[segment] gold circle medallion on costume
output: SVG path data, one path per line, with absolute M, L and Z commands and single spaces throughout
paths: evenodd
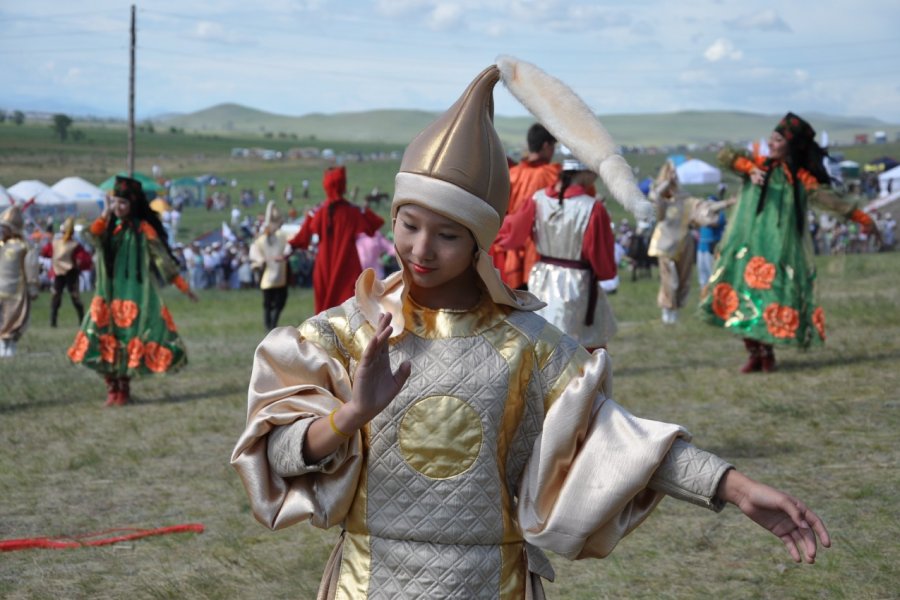
M 483 440 L 483 432 L 480 417 L 474 409 L 460 399 L 450 396 L 431 396 L 423 399 L 411 406 L 401 420 L 398 435 L 401 455 L 410 467 L 432 479 L 445 479 L 464 473 L 476 460 Z

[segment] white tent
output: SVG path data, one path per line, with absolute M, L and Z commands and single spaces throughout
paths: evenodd
M 78 215 L 87 219 L 94 219 L 102 212 L 105 202 L 106 193 L 97 186 L 81 178 L 73 176 L 64 178 L 49 188 L 76 205 Z
M 900 165 L 882 173 L 878 177 L 880 196 L 887 196 L 900 191 Z
M 28 210 L 33 218 L 43 218 L 50 217 L 61 220 L 68 216 L 73 216 L 77 213 L 76 204 L 58 193 L 39 180 L 23 180 L 8 188 L 8 193 L 16 199 L 17 203 L 24 203 L 34 198 L 34 203 Z
M 705 162 L 698 159 L 690 159 L 676 167 L 677 174 L 679 183 L 683 185 L 706 184 L 715 184 L 721 182 L 721 171 Z
M 25 202 L 34 198 L 36 204 L 39 196 L 50 190 L 50 186 L 43 182 L 36 179 L 27 179 L 11 186 L 6 191 L 9 195 L 16 199 L 16 202 Z M 51 200 L 56 196 L 52 191 L 47 195 L 47 199 Z

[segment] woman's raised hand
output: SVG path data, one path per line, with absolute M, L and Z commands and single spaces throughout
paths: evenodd
M 350 403 L 357 414 L 364 422 L 368 422 L 383 410 L 396 397 L 411 373 L 411 366 L 408 360 L 399 365 L 396 371 L 392 371 L 389 354 L 389 343 L 392 315 L 384 312 L 379 318 L 374 335 L 363 352 L 354 377 L 352 399 Z

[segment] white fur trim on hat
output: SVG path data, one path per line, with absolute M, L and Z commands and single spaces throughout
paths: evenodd
M 495 210 L 484 200 L 457 186 L 442 180 L 411 173 L 401 172 L 396 175 L 394 197 L 392 205 L 392 217 L 396 216 L 398 208 L 404 204 L 416 204 L 431 210 L 467 227 L 473 234 L 480 248 L 489 250 L 499 230 L 501 219 Z
M 633 173 L 627 163 L 617 152 L 617 146 L 608 132 L 580 97 L 564 83 L 546 73 L 534 65 L 509 56 L 498 56 L 496 63 L 501 73 L 501 78 L 508 89 L 547 129 L 562 144 L 568 147 L 576 157 L 599 175 L 617 201 L 639 218 L 650 218 L 654 213 L 653 206 L 638 188 Z

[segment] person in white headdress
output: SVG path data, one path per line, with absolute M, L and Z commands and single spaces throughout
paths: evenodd
M 612 400 L 610 363 L 605 350 L 589 351 L 534 312 L 544 305 L 531 294 L 504 285 L 488 253 L 510 200 L 506 156 L 493 125 L 492 89 L 502 74 L 509 87 L 520 77 L 542 76 L 533 66 L 505 57 L 479 74 L 455 104 L 411 142 L 402 159 L 391 210 L 400 271 L 380 282 L 369 269 L 358 278 L 354 297 L 293 327 L 275 328 L 257 348 L 249 386 L 247 424 L 230 457 L 249 494 L 253 515 L 273 530 L 307 520 L 321 528 L 339 527 L 342 532 L 321 579 L 318 598 L 544 598 L 541 578 L 554 579 L 553 568 L 543 552 L 548 549 L 573 559 L 606 556 L 623 536 L 640 524 L 667 493 L 718 510 L 728 500 L 783 540 L 795 560 L 814 561 L 817 535 L 828 546 L 828 532 L 815 514 L 793 497 L 747 478 L 724 461 L 689 444 L 689 434 L 679 426 L 636 418 Z M 574 94 L 555 79 L 546 94 Z M 604 178 L 620 194 L 636 185 Z
M 598 175 L 576 158 L 570 155 L 563 160 L 560 175 L 555 183 L 536 192 L 531 200 L 518 211 L 505 219 L 495 243 L 506 250 L 519 249 L 529 240 L 534 241 L 539 257 L 531 269 L 528 278 L 528 290 L 547 305 L 536 312 L 591 351 L 598 348 L 606 348 L 617 327 L 612 311 L 600 282 L 616 278 L 615 242 L 609 215 L 602 201 L 595 197 L 594 184 Z
M 39 280 L 39 266 L 36 253 L 29 246 L 23 237 L 24 220 L 19 205 L 11 204 L 0 216 L 0 357 L 13 357 L 17 352 L 17 343 L 27 329 L 31 310 L 31 302 L 37 297 Z
M 262 231 L 250 246 L 249 257 L 252 267 L 260 272 L 259 286 L 263 293 L 264 325 L 267 331 L 277 327 L 279 318 L 286 304 L 288 292 L 288 265 L 287 258 L 291 253 L 288 235 L 280 229 L 284 219 L 274 202 L 270 201 L 267 206 Z

